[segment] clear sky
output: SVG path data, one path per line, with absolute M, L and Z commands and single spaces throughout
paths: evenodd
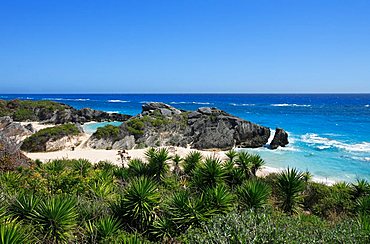
M 203 92 L 235 92 L 239 93 L 270 92 L 370 92 L 370 0 L 269 0 L 224 0 L 170 0 L 132 1 L 54 0 L 0 0 L 0 93 L 114 93 Z

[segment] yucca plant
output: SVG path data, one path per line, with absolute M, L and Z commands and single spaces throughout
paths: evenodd
M 145 163 L 140 159 L 131 159 L 128 163 L 128 175 L 132 177 L 137 177 L 144 176 L 149 174 L 149 169 L 147 164 Z
M 223 214 L 228 212 L 233 208 L 235 199 L 234 196 L 224 184 L 220 184 L 212 188 L 207 189 L 206 191 L 205 200 L 208 205 L 208 207 L 213 213 L 214 214 Z
M 89 189 L 92 197 L 93 197 L 97 200 L 105 201 L 109 201 L 115 198 L 115 185 L 110 181 L 98 181 L 96 182 L 92 182 Z
M 31 219 L 37 225 L 41 240 L 44 242 L 50 242 L 54 243 L 61 242 L 67 242 L 71 239 L 73 230 L 76 227 L 78 215 L 75 208 L 76 204 L 76 199 L 66 196 L 52 196 L 41 201 L 36 207 L 32 214 Z
M 213 212 L 209 209 L 206 202 L 204 198 L 204 194 L 200 194 L 200 195 L 196 197 L 192 197 L 187 191 L 181 191 L 174 194 L 170 200 L 168 207 L 169 214 L 171 219 L 177 226 L 176 231 L 180 232 L 189 228 L 197 226 L 202 222 L 207 221 L 213 216 Z
M 5 223 L 0 223 L 0 243 L 3 244 L 15 244 L 32 243 L 30 239 L 28 238 L 28 234 L 26 234 L 26 230 L 19 224 L 14 221 L 9 222 Z
M 216 187 L 217 184 L 224 183 L 224 180 L 226 176 L 226 171 L 223 167 L 221 160 L 217 158 L 213 157 L 209 157 L 205 159 L 204 163 L 199 164 L 196 168 L 195 168 L 192 180 L 193 180 L 193 184 L 200 189 L 202 189 Z
M 155 150 L 150 149 L 145 153 L 146 157 L 147 157 L 149 170 L 151 174 L 157 181 L 158 182 L 160 182 L 164 176 L 168 171 L 169 167 L 167 163 L 171 158 L 167 149 L 166 148 L 163 148 Z
M 278 174 L 277 183 L 278 195 L 279 193 L 280 206 L 284 212 L 292 214 L 296 211 L 302 200 L 302 196 L 301 194 L 305 187 L 304 180 L 301 172 L 300 172 L 294 168 L 292 169 L 288 168 L 288 169 Z
M 183 160 L 183 167 L 185 174 L 189 175 L 190 177 L 193 173 L 193 171 L 201 161 L 202 159 L 202 155 L 200 152 L 196 151 L 191 151 Z
M 183 160 L 180 155 L 176 154 L 177 155 L 174 155 L 172 159 L 173 165 L 173 172 L 175 175 L 179 175 L 181 174 L 181 170 L 180 165 L 181 161 L 183 161 Z
M 357 208 L 357 212 L 359 213 L 366 214 L 370 215 L 370 196 L 366 196 L 359 198 L 356 202 Z
M 356 202 L 356 208 L 358 215 L 358 220 L 362 228 L 370 233 L 370 196 L 368 195 L 369 196 L 364 196 L 359 198 Z
M 34 193 L 28 193 L 20 192 L 13 201 L 12 200 L 9 206 L 9 212 L 16 217 L 20 219 L 30 219 L 34 210 L 39 203 L 41 198 L 37 197 Z
M 241 185 L 246 178 L 244 172 L 238 167 L 236 167 L 234 162 L 229 160 L 228 160 L 224 162 L 225 176 L 225 182 L 233 189 L 237 186 Z
M 112 209 L 117 216 L 125 221 L 130 223 L 131 227 L 136 228 L 141 231 L 145 230 L 146 227 L 150 225 L 154 218 L 155 211 L 159 204 L 160 196 L 156 182 L 146 177 L 142 177 L 135 179 L 127 186 L 122 195 L 117 203 L 112 204 Z
M 259 170 L 266 164 L 264 160 L 259 155 L 255 154 L 256 155 L 251 155 L 249 159 L 250 161 L 250 168 L 251 174 L 255 177 L 258 170 Z
M 239 154 L 235 160 L 236 165 L 237 165 L 244 174 L 246 178 L 250 178 L 252 174 L 251 170 L 252 166 L 251 161 L 251 156 L 248 152 L 244 151 L 241 151 L 237 153 Z
M 113 164 L 112 162 L 108 161 L 99 161 L 98 163 L 94 165 L 95 170 L 96 169 L 99 169 L 107 173 L 112 174 L 113 174 L 114 171 L 117 167 L 118 169 L 118 166 Z
M 109 216 L 98 220 L 95 224 L 95 226 L 97 233 L 98 240 L 103 240 L 113 236 L 119 232 L 121 227 L 121 223 L 116 219 L 110 216 Z
M 259 180 L 255 179 L 253 180 L 249 180 L 247 181 L 237 189 L 237 194 L 239 202 L 239 205 L 243 210 L 248 209 L 259 209 L 263 207 L 267 202 L 270 195 L 271 191 L 270 187 L 265 183 Z
M 0 203 L 0 223 L 1 223 L 5 222 L 13 217 L 12 214 L 8 211 L 7 206 L 5 202 L 5 201 L 2 200 Z
M 352 194 L 355 199 L 356 199 L 363 196 L 368 195 L 370 194 L 370 185 L 366 180 L 362 179 L 357 179 L 356 183 L 352 183 L 351 186 Z
M 67 160 L 60 159 L 62 160 L 56 159 L 58 160 L 53 160 L 45 164 L 43 167 L 48 173 L 53 174 L 58 174 L 62 172 L 65 168 L 67 163 Z
M 163 243 L 172 243 L 173 239 L 176 235 L 175 231 L 175 227 L 176 227 L 172 221 L 168 218 L 164 216 L 157 218 L 153 223 L 151 230 L 151 235 L 152 235 Z
M 228 157 L 228 161 L 230 162 L 234 162 L 234 161 L 237 157 L 238 156 L 238 152 L 237 152 L 234 150 L 230 150 L 224 154 Z
M 92 167 L 92 166 L 91 162 L 85 159 L 76 159 L 78 160 L 73 160 L 72 167 L 74 171 L 79 172 L 80 175 L 84 177 L 86 176 L 88 172 Z

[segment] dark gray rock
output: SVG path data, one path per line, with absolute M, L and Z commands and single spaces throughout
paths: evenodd
M 33 133 L 35 132 L 35 130 L 32 124 L 28 124 L 24 126 L 26 129 Z
M 285 130 L 280 128 L 276 128 L 274 137 L 270 144 L 270 149 L 277 149 L 279 146 L 284 147 L 288 144 L 289 144 L 288 138 L 288 134 Z
M 160 115 L 168 116 L 177 115 L 181 113 L 181 111 L 171 106 L 164 103 L 158 102 L 149 102 L 151 103 L 146 103 L 142 105 L 142 115 L 149 115 L 153 113 L 154 111 L 158 111 Z
M 255 124 L 231 115 L 221 110 L 214 108 L 204 107 L 192 112 L 181 111 L 166 104 L 162 103 L 149 103 L 143 105 L 142 113 L 123 123 L 120 127 L 120 135 L 113 140 L 109 137 L 104 139 L 100 138 L 91 137 L 88 144 L 93 147 L 97 148 L 104 147 L 114 147 L 118 149 L 126 149 L 155 146 L 180 146 L 185 147 L 189 146 L 198 149 L 221 149 L 225 150 L 237 147 L 260 147 L 266 144 L 270 135 L 269 128 Z M 130 138 L 129 143 L 126 138 Z

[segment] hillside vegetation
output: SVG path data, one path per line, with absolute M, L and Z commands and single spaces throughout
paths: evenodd
M 43 129 L 33 134 L 29 137 L 25 139 L 21 147 L 22 151 L 33 152 L 41 152 L 46 151 L 46 143 L 50 141 L 55 141 L 60 139 L 66 136 L 75 136 L 80 134 L 81 133 L 77 126 L 73 124 L 64 124 L 62 125 L 56 126 Z
M 55 111 L 61 111 L 70 107 L 66 105 L 51 101 L 40 101 L 18 100 L 12 100 L 10 101 L 0 100 L 0 117 L 4 116 L 8 116 L 12 117 L 16 121 L 39 121 L 39 116 L 38 112 L 41 110 L 45 112 L 53 113 Z
M 231 151 L 227 153 L 229 159 L 223 162 L 217 158 L 203 158 L 199 152 L 192 152 L 183 159 L 176 155 L 170 156 L 166 149 L 148 149 L 145 161 L 134 159 L 130 160 L 127 167 L 113 165 L 108 162 L 103 162 L 93 165 L 86 160 L 55 160 L 45 164 L 38 162 L 32 168 L 0 173 L 0 240 L 12 240 L 4 243 L 314 243 L 370 243 L 370 187 L 367 181 L 361 180 L 353 184 L 341 183 L 329 186 L 312 182 L 310 173 L 291 169 L 263 178 L 256 177 L 256 171 L 265 164 L 261 157 L 242 152 Z

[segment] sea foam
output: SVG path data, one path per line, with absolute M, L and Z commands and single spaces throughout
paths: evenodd
M 42 100 L 46 100 L 61 101 L 90 101 L 90 99 L 84 98 L 75 99 L 65 98 L 42 98 Z
M 255 104 L 251 104 L 241 103 L 230 103 L 231 106 L 255 106 Z
M 303 104 L 290 104 L 285 103 L 281 104 L 271 104 L 271 106 L 278 107 L 311 107 L 311 105 Z
M 170 102 L 170 104 L 191 104 L 206 105 L 210 105 L 214 103 L 206 102 L 198 102 L 192 101 L 194 102 Z
M 366 142 L 351 144 L 328 138 L 319 136 L 319 135 L 313 133 L 309 133 L 302 136 L 301 135 L 301 140 L 306 143 L 308 144 L 315 145 L 317 149 L 322 150 L 333 148 L 345 150 L 351 152 L 370 152 L 370 143 Z
M 109 103 L 127 103 L 131 101 L 122 100 L 114 99 L 112 100 L 108 100 Z

